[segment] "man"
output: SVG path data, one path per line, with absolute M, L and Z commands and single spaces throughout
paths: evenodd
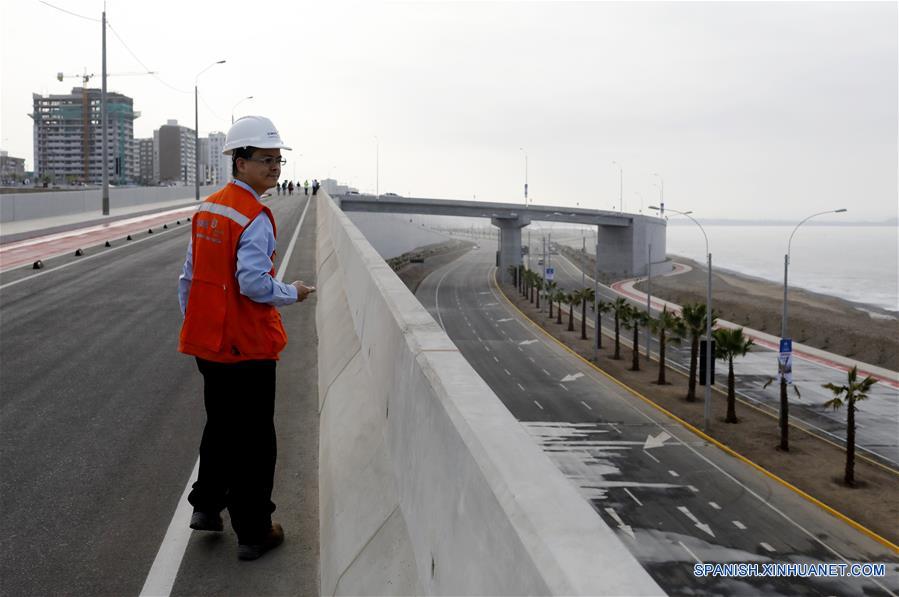
M 282 164 L 281 149 L 287 149 L 270 119 L 249 115 L 236 121 L 227 134 L 223 153 L 232 156 L 233 181 L 201 203 L 192 223 L 192 235 L 179 284 L 179 300 L 184 317 L 178 351 L 195 357 L 204 381 L 204 398 L 207 420 L 200 446 L 199 476 L 188 498 L 194 509 L 190 525 L 194 530 L 223 531 L 221 510 L 227 506 L 238 541 L 238 558 L 254 560 L 283 542 L 283 529 L 270 519 L 275 507 L 271 500 L 276 454 L 276 440 L 273 419 L 275 395 L 275 365 L 287 339 L 277 307 L 302 301 L 315 289 L 297 281 L 287 285 L 273 278 L 276 229 L 272 212 L 260 202 L 260 196 L 278 183 Z

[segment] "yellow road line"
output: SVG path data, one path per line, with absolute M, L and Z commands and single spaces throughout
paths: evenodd
M 614 377 L 564 344 L 548 332 L 523 312 L 506 296 L 505 292 L 497 282 L 494 269 L 493 282 L 505 301 L 532 325 L 562 348 L 619 386 L 679 423 L 692 432 L 732 456 L 761 472 L 771 479 L 777 482 L 879 543 L 899 554 L 899 547 L 880 535 L 814 497 L 727 446 L 679 417 Z

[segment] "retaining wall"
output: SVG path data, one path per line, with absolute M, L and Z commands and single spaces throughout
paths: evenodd
M 72 214 L 98 211 L 102 210 L 102 190 L 98 188 L 89 188 L 81 190 L 0 194 L 0 222 L 7 222 L 68 215 Z M 110 206 L 115 208 L 154 203 L 194 197 L 196 189 L 192 186 L 176 186 L 172 187 L 137 187 L 109 188 Z M 219 186 L 200 186 L 201 199 L 218 190 Z
M 319 346 L 321 592 L 330 595 L 459 595 L 490 594 L 642 595 L 664 594 L 570 482 L 558 470 L 463 357 L 445 333 L 326 193 L 317 196 L 317 319 Z

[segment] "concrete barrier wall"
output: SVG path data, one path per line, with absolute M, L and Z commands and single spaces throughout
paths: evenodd
M 16 193 L 0 195 L 0 222 L 7 222 L 59 216 L 102 210 L 102 191 L 98 187 L 81 190 L 28 193 Z M 110 204 L 112 208 L 132 206 L 194 197 L 195 191 L 193 186 L 176 186 L 174 187 L 130 187 L 109 189 Z M 200 188 L 201 198 L 217 190 L 219 186 L 205 186 Z
M 317 207 L 317 318 L 319 348 L 321 592 L 330 595 L 435 595 L 512 594 L 629 595 L 664 594 L 574 487 L 551 462 L 459 352 L 453 343 L 350 221 L 324 192 L 319 193 Z

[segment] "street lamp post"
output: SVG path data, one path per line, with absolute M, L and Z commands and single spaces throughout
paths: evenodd
M 661 176 L 657 173 L 653 173 L 654 176 L 658 177 L 659 181 L 660 197 L 660 207 L 658 208 L 660 217 L 664 217 L 665 208 L 664 203 L 664 182 Z
M 200 197 L 199 183 L 200 175 L 200 154 L 198 128 L 198 80 L 201 75 L 214 66 L 218 64 L 222 64 L 226 62 L 226 60 L 221 60 L 211 64 L 201 71 L 195 76 L 195 164 L 196 168 L 195 179 L 195 200 L 199 201 Z
M 525 164 L 525 172 L 524 195 L 525 208 L 528 208 L 528 154 L 524 148 L 520 148 L 520 151 L 524 152 Z M 530 233 L 530 225 L 529 223 L 527 233 L 527 244 L 528 248 L 527 257 L 527 266 L 529 271 L 531 266 L 530 257 L 531 242 Z
M 711 329 L 712 311 L 712 255 L 709 249 L 709 241 L 703 227 L 690 215 L 692 211 L 681 212 L 676 210 L 668 210 L 676 213 L 685 216 L 695 223 L 700 229 L 703 234 L 706 246 L 708 277 L 707 283 L 706 322 L 706 343 L 705 391 L 704 404 L 704 430 L 710 431 L 711 407 L 711 390 L 712 352 L 712 333 Z M 662 212 L 662 207 L 649 206 L 650 209 Z
M 235 109 L 242 103 L 245 101 L 254 99 L 254 96 L 248 96 L 243 98 L 233 105 L 231 112 L 231 122 L 233 125 L 235 120 L 234 115 Z
M 781 434 L 780 449 L 789 452 L 789 406 L 787 392 L 788 385 L 786 367 L 789 357 L 781 356 L 779 360 L 780 394 L 780 406 L 779 421 Z M 813 214 L 800 221 L 793 230 L 788 241 L 787 251 L 784 257 L 784 293 L 781 338 L 781 353 L 788 352 L 783 350 L 789 339 L 787 335 L 788 325 L 788 273 L 789 259 L 792 239 L 799 227 L 807 221 L 817 216 L 833 213 L 842 213 L 848 210 L 844 208 L 830 210 Z
M 615 161 L 611 163 L 619 168 L 619 206 L 620 212 L 623 212 L 623 170 L 622 166 Z
M 376 142 L 376 200 L 379 200 L 379 140 L 377 136 L 373 136 Z

